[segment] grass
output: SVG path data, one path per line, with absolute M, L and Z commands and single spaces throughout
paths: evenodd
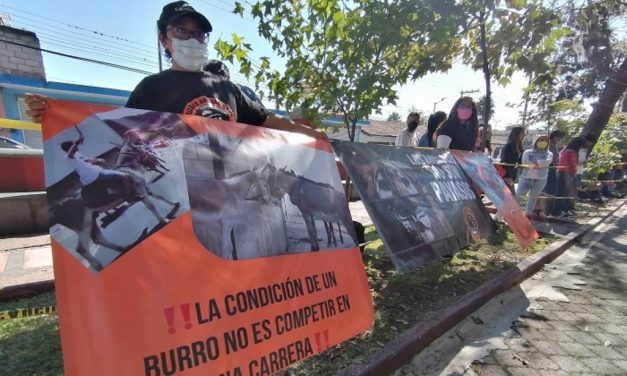
M 13 376 L 22 375 L 26 376 L 63 375 L 63 371 L 58 321 L 56 315 L 44 315 L 10 320 L 0 321 L 0 375 Z M 18 308 L 23 308 L 49 306 L 55 304 L 55 298 L 53 293 L 47 293 L 0 303 L 0 311 L 10 310 Z
M 521 250 L 513 234 L 503 227 L 499 227 L 499 234 L 488 241 L 481 241 L 455 253 L 452 258 L 436 260 L 410 272 L 400 273 L 396 272 L 374 227 L 368 227 L 366 231 L 366 239 L 370 242 L 364 252 L 364 263 L 375 307 L 375 323 L 372 329 L 289 369 L 285 374 L 296 375 L 334 375 L 341 369 L 354 363 L 363 362 L 368 355 L 377 350 L 404 330 L 424 320 L 428 320 L 439 310 L 454 303 L 459 298 L 528 256 L 546 247 L 555 238 L 549 237 L 541 238 L 529 249 Z M 0 322 L 0 375 L 63 375 L 60 340 L 56 315 L 46 315 Z M 54 305 L 54 294 L 48 293 L 0 304 L 0 310 L 50 305 Z
M 352 364 L 362 362 L 367 356 L 380 348 L 403 331 L 420 322 L 432 318 L 437 311 L 453 304 L 462 296 L 516 264 L 523 259 L 543 249 L 557 238 L 550 236 L 541 238 L 533 246 L 526 250 L 521 250 L 513 234 L 501 226 L 495 238 L 483 240 L 455 253 L 452 258 L 436 260 L 410 272 L 400 273 L 396 272 L 374 227 L 367 228 L 367 240 L 375 240 L 366 247 L 364 254 L 364 262 L 375 307 L 375 323 L 372 329 L 290 369 L 286 373 L 292 375 L 334 375 L 341 369 Z

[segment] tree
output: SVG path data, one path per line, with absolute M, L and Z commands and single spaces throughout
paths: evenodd
M 393 112 L 388 116 L 387 121 L 392 121 L 397 122 L 401 121 L 401 117 L 399 113 L 397 112 Z
M 544 71 L 543 60 L 546 55 L 546 50 L 551 48 L 555 40 L 565 33 L 559 26 L 559 18 L 557 14 L 542 5 L 542 0 L 508 0 L 504 1 L 494 0 L 479 1 L 473 0 L 466 0 L 461 3 L 468 15 L 468 21 L 465 26 L 465 31 L 463 57 L 465 62 L 474 69 L 483 71 L 485 83 L 485 98 L 482 110 L 483 123 L 488 124 L 491 117 L 493 103 L 491 85 L 493 80 L 504 86 L 510 82 L 511 75 L 517 70 L 523 69 L 529 76 Z
M 344 120 L 350 140 L 354 140 L 357 121 L 377 112 L 384 103 L 394 104 L 397 98 L 394 86 L 420 77 L 429 72 L 445 70 L 451 67 L 454 53 L 459 49 L 458 26 L 462 13 L 453 0 L 383 1 L 361 0 L 349 2 L 333 0 L 265 0 L 252 3 L 248 11 L 257 22 L 260 35 L 270 42 L 275 53 L 285 60 L 285 71 L 270 70 L 265 58 L 254 74 L 257 82 L 266 82 L 276 100 L 289 106 L 300 105 L 307 113 L 340 114 Z M 223 59 L 240 61 L 244 74 L 252 75 L 253 67 L 247 56 L 250 46 L 245 45 L 241 38 L 233 36 L 233 42 L 220 41 L 218 52 Z M 236 3 L 235 12 L 242 15 L 247 11 L 242 4 Z
M 485 119 L 485 114 L 486 110 L 488 111 L 488 119 L 493 117 L 494 115 L 494 102 L 493 98 L 490 98 L 490 103 L 487 110 L 486 108 L 487 101 L 487 97 L 486 96 L 482 96 L 479 101 L 477 105 L 477 110 L 481 119 L 481 120 L 484 124 L 488 124 L 486 120 Z
M 572 30 L 557 45 L 556 49 L 547 60 L 549 69 L 528 87 L 527 91 L 531 97 L 531 101 L 539 107 L 539 111 L 545 115 L 543 120 L 550 121 L 553 114 L 553 104 L 565 100 L 580 102 L 596 102 L 593 106 L 593 110 L 581 130 L 581 135 L 593 134 L 600 135 L 604 130 L 619 99 L 626 87 L 625 80 L 627 76 L 627 42 L 624 36 L 616 32 L 615 27 L 627 11 L 627 3 L 620 0 L 586 1 L 567 0 L 554 3 L 554 11 L 563 15 L 561 22 Z

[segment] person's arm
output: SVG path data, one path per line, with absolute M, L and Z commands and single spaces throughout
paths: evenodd
M 78 151 L 78 145 L 83 142 L 83 138 L 81 137 L 75 142 L 73 144 L 67 153 L 68 158 L 73 159 L 74 159 L 75 155 Z
M 49 107 L 46 101 L 48 98 L 44 96 L 36 94 L 25 93 L 25 102 L 28 108 L 26 112 L 32 119 L 33 122 L 37 123 L 41 123 L 46 109 Z
M 314 138 L 325 139 L 328 137 L 322 132 L 309 127 L 305 125 L 296 123 L 289 119 L 285 117 L 280 116 L 273 113 L 269 113 L 262 125 L 262 126 L 267 128 L 291 132 L 303 134 Z
M 546 157 L 537 161 L 537 164 L 540 168 L 544 168 L 549 167 L 552 162 L 553 157 L 552 153 L 553 152 L 547 151 Z
M 525 165 L 534 164 L 532 165 L 537 165 L 537 163 L 535 160 L 531 160 L 530 157 L 531 152 L 530 150 L 526 150 L 523 152 L 522 159 L 522 164 Z M 527 168 L 529 167 L 524 167 Z
M 452 138 L 446 135 L 439 135 L 437 138 L 437 139 L 436 147 L 439 149 L 448 149 L 452 141 Z

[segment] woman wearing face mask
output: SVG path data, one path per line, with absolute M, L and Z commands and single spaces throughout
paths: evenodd
M 516 193 L 519 198 L 528 194 L 528 199 L 525 212 L 528 216 L 534 214 L 535 206 L 537 201 L 537 197 L 542 191 L 546 185 L 548 174 L 548 166 L 552 163 L 553 154 L 548 150 L 549 142 L 548 136 L 539 136 L 534 143 L 532 148 L 524 151 L 522 158 L 522 165 L 529 165 L 524 168 L 520 178 Z
M 478 132 L 478 122 L 476 105 L 471 97 L 463 97 L 457 100 L 450 113 L 448 118 L 440 127 L 437 131 L 436 142 L 437 148 L 452 149 L 471 151 L 475 149 L 475 142 Z
M 517 168 L 515 165 L 521 163 L 521 157 L 523 152 L 522 145 L 525 135 L 525 127 L 513 127 L 508 137 L 508 142 L 502 147 L 500 158 L 500 162 L 504 164 L 502 167 L 505 172 L 503 178 L 514 195 L 515 193 L 514 185 L 517 177 Z
M 324 134 L 306 126 L 298 124 L 270 112 L 244 95 L 238 86 L 227 79 L 202 69 L 208 61 L 208 40 L 212 27 L 208 19 L 183 0 L 165 5 L 157 23 L 160 41 L 172 63 L 171 68 L 143 79 L 132 92 L 125 107 L 165 112 L 196 115 L 276 129 L 300 133 L 319 138 L 327 138 Z M 28 113 L 35 121 L 40 122 L 47 105 L 44 97 L 28 94 L 25 101 L 29 107 Z

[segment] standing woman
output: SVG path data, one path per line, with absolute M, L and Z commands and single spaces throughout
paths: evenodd
M 569 217 L 573 215 L 571 211 L 574 207 L 574 198 L 576 194 L 576 177 L 578 161 L 578 154 L 580 149 L 585 147 L 585 140 L 579 136 L 570 141 L 564 150 L 560 154 L 557 172 L 558 183 L 557 188 L 558 198 L 556 205 L 557 211 L 561 217 Z
M 500 162 L 506 165 L 502 166 L 505 173 L 503 178 L 514 195 L 515 193 L 514 185 L 517 175 L 517 168 L 515 165 L 520 164 L 523 151 L 522 148 L 522 143 L 525 136 L 525 127 L 514 127 L 509 134 L 508 141 L 503 147 L 501 151 Z
M 538 137 L 534 143 L 532 148 L 524 151 L 522 158 L 522 164 L 530 166 L 524 168 L 519 181 L 518 188 L 516 193 L 519 198 L 528 194 L 529 195 L 525 211 L 525 215 L 533 215 L 538 195 L 542 192 L 547 182 L 549 166 L 552 162 L 553 154 L 548 150 L 549 142 L 549 137 L 544 135 Z
M 450 113 L 448 118 L 441 126 L 436 135 L 436 142 L 437 148 L 452 149 L 471 151 L 475 150 L 475 142 L 478 132 L 478 121 L 476 105 L 471 97 L 462 97 L 457 100 Z
M 418 146 L 423 147 L 435 147 L 434 136 L 436 130 L 447 118 L 446 112 L 439 111 L 429 116 L 427 128 L 427 132 L 421 136 L 419 141 Z

